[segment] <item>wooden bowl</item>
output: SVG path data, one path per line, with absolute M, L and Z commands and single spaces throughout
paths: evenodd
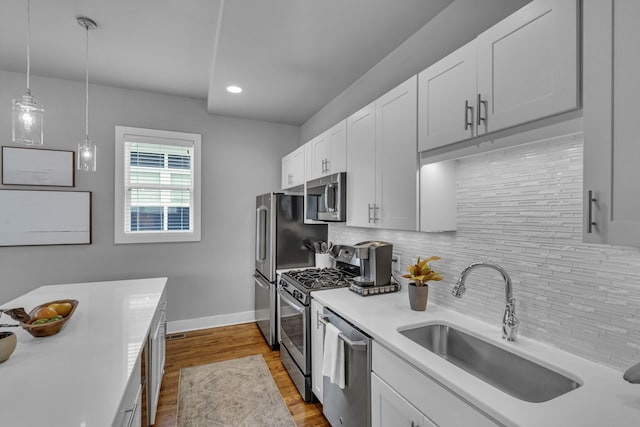
M 30 333 L 33 337 L 44 337 L 54 335 L 58 333 L 64 325 L 72 316 L 79 302 L 77 300 L 67 299 L 63 299 L 61 300 L 56 300 L 44 303 L 32 309 L 29 315 L 31 319 L 25 323 L 20 323 L 23 329 Z M 34 325 L 32 324 L 34 321 L 33 317 L 40 308 L 48 306 L 55 303 L 65 303 L 66 301 L 72 305 L 71 311 L 62 319 L 52 322 Z

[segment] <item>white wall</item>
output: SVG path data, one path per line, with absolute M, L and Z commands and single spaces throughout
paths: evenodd
M 450 5 L 360 78 L 303 124 L 301 131 L 301 143 L 308 141 L 379 97 L 413 75 L 418 73 L 476 37 L 485 30 L 520 8 L 532 0 L 454 0 Z
M 253 260 L 255 195 L 280 189 L 280 158 L 299 145 L 299 127 L 210 115 L 204 101 L 94 85 L 90 85 L 90 135 L 98 147 L 98 170 L 95 174 L 76 172 L 76 189 L 93 191 L 93 244 L 80 246 L 0 247 L 0 302 L 5 302 L 44 284 L 164 276 L 168 277 L 168 319 L 172 321 L 246 312 L 246 316 L 253 316 Z M 198 133 L 202 134 L 202 242 L 196 243 L 113 245 L 114 206 L 114 125 L 121 125 Z M 32 77 L 31 85 L 33 94 L 45 107 L 45 148 L 74 150 L 84 131 L 84 83 Z M 24 91 L 25 75 L 0 71 L 0 124 L 1 145 L 11 145 L 11 99 L 19 97 Z
M 489 269 L 477 269 L 467 278 L 467 291 L 462 299 L 453 298 L 451 291 L 461 270 L 472 262 L 485 261 L 497 263 L 505 268 L 512 279 L 521 334 L 606 365 L 622 370 L 640 361 L 640 248 L 582 244 L 582 179 L 583 163 L 582 140 L 580 135 L 560 137 L 545 141 L 472 156 L 459 160 L 457 169 L 458 229 L 452 233 L 425 233 L 367 229 L 330 224 L 328 237 L 335 243 L 352 244 L 367 240 L 383 240 L 391 242 L 403 270 L 418 257 L 441 256 L 441 260 L 431 263 L 432 268 L 444 274 L 444 280 L 430 286 L 430 301 L 493 324 L 498 336 L 505 305 L 503 281 L 498 273 Z

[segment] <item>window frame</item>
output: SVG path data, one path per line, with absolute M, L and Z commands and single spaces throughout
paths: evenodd
M 115 164 L 114 193 L 114 244 L 143 243 L 192 242 L 201 241 L 201 134 L 150 129 L 115 125 Z M 162 139 L 182 140 L 193 143 L 193 230 L 189 232 L 179 232 L 175 230 L 154 232 L 148 231 L 136 233 L 125 233 L 126 213 L 125 166 L 125 144 L 127 136 L 133 135 L 146 139 L 157 139 L 160 144 Z

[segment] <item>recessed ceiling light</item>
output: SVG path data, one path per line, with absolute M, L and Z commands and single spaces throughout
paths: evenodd
M 227 91 L 231 93 L 236 94 L 240 93 L 244 90 L 240 87 L 235 85 L 231 85 L 226 88 Z

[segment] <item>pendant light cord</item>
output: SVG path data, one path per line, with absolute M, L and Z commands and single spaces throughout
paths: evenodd
M 86 54 L 85 75 L 86 79 L 85 86 L 85 113 L 86 121 L 85 123 L 86 137 L 88 140 L 89 132 L 89 26 L 85 24 L 86 34 Z
M 30 93 L 30 0 L 27 0 L 27 80 L 26 82 L 27 92 Z

